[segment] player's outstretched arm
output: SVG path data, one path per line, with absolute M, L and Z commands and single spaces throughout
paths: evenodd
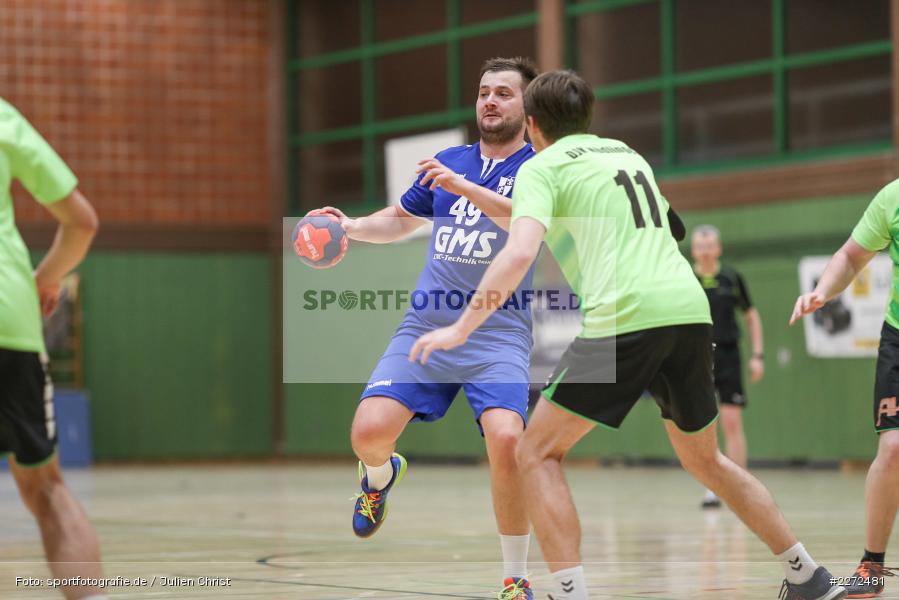
M 790 321 L 790 326 L 803 316 L 813 312 L 843 291 L 856 276 L 868 263 L 876 253 L 865 249 L 850 237 L 845 244 L 835 253 L 818 282 L 815 290 L 810 293 L 802 295 L 797 299 Z
M 354 240 L 372 243 L 389 243 L 404 237 L 428 221 L 411 215 L 398 206 L 389 206 L 370 215 L 353 219 L 348 217 L 339 209 L 329 206 L 311 211 L 306 215 L 317 213 L 327 213 L 338 217 L 348 237 Z
M 424 173 L 420 183 L 429 186 L 431 190 L 441 187 L 450 193 L 465 197 L 501 228 L 508 231 L 512 208 L 511 199 L 470 181 L 448 168 L 435 158 L 431 158 L 420 161 L 416 173 Z
M 48 252 L 38 266 L 34 274 L 39 294 L 42 312 L 45 316 L 51 314 L 58 304 L 61 280 L 82 261 L 87 252 L 99 226 L 99 222 L 96 212 L 84 196 L 77 189 L 60 201 L 45 205 L 59 224 L 54 240 Z

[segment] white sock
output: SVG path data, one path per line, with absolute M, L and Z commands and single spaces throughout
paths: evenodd
M 392 462 L 389 458 L 383 465 L 377 466 L 373 466 L 365 465 L 366 475 L 369 489 L 373 491 L 378 491 L 382 490 L 389 484 L 394 472 Z
M 793 584 L 801 584 L 809 581 L 819 565 L 813 560 L 804 547 L 802 543 L 798 543 L 783 553 L 776 557 L 782 561 L 787 581 Z
M 588 600 L 588 596 L 585 581 L 583 565 L 555 572 L 552 575 L 554 582 L 552 596 L 555 600 Z
M 708 501 L 713 501 L 718 499 L 717 495 L 712 491 L 708 489 L 706 489 L 704 499 Z
M 530 535 L 513 536 L 500 534 L 500 538 L 503 560 L 503 578 L 526 578 L 527 574 L 527 563 Z

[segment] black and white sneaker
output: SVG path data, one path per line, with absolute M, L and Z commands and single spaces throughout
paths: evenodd
M 847 591 L 841 586 L 831 583 L 836 579 L 823 567 L 818 567 L 809 581 L 801 584 L 792 584 L 784 579 L 779 596 L 779 600 L 837 600 L 845 598 Z

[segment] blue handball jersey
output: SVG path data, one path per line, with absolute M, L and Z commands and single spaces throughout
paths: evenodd
M 410 214 L 433 220 L 434 226 L 429 245 L 426 265 L 419 278 L 404 323 L 419 321 L 425 325 L 439 327 L 450 325 L 458 319 L 489 265 L 508 240 L 508 234 L 466 198 L 448 192 L 439 187 L 433 192 L 421 184 L 421 176 L 401 198 L 401 207 Z M 467 179 L 507 197 L 511 198 L 516 173 L 522 164 L 536 154 L 529 143 L 506 159 L 494 160 L 482 156 L 479 143 L 446 149 L 435 156 L 441 163 Z M 525 334 L 530 340 L 533 264 L 513 296 L 503 307 L 492 314 L 481 327 L 482 330 L 512 330 Z

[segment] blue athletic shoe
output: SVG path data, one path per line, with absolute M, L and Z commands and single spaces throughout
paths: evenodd
M 497 595 L 498 600 L 534 600 L 534 595 L 528 580 L 523 578 L 506 578 L 503 583 L 504 587 Z
M 393 467 L 393 477 L 383 490 L 373 491 L 369 489 L 364 466 L 362 462 L 359 463 L 359 474 L 362 491 L 355 496 L 356 503 L 353 518 L 353 530 L 356 535 L 363 538 L 372 536 L 380 527 L 387 517 L 387 495 L 392 488 L 401 481 L 406 472 L 407 464 L 406 459 L 398 454 L 394 453 L 390 460 Z

